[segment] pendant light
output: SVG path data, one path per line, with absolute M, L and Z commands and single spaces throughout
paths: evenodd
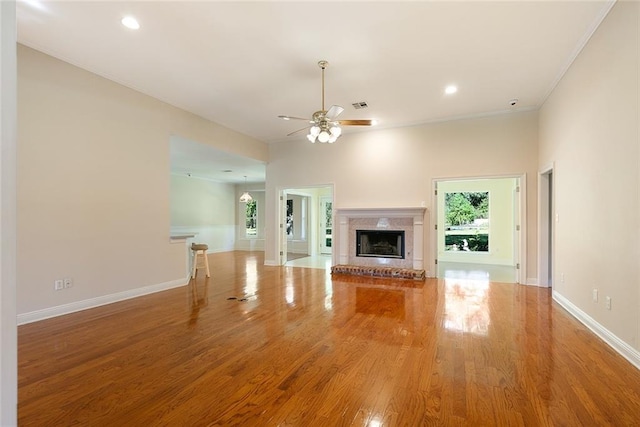
M 239 201 L 243 203 L 245 203 L 249 202 L 253 200 L 252 196 L 250 195 L 248 191 L 246 191 L 247 183 L 247 176 L 244 176 L 245 180 L 245 191 L 240 197 Z

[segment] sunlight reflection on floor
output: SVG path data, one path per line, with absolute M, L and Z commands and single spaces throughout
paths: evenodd
M 284 264 L 287 266 L 300 267 L 311 268 L 324 269 L 330 271 L 331 267 L 331 255 L 318 255 L 316 256 L 311 256 L 288 261 Z
M 516 271 L 515 267 L 511 266 L 480 264 L 452 262 L 439 262 L 437 268 L 437 274 L 439 278 L 457 278 L 473 280 L 488 280 L 493 282 L 516 283 Z
M 449 330 L 486 336 L 491 322 L 488 291 L 490 281 L 512 283 L 516 283 L 516 272 L 514 267 L 507 266 L 442 262 L 438 264 L 438 277 L 444 278 L 445 286 L 445 311 L 444 326 Z
M 477 335 L 486 335 L 491 321 L 490 317 L 488 299 L 489 280 L 450 278 L 445 278 L 445 312 L 444 325 L 446 329 L 454 331 L 476 334 Z

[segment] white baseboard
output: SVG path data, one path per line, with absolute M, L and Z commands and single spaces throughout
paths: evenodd
M 184 278 L 158 284 L 102 296 L 74 302 L 44 309 L 17 315 L 17 324 L 21 325 L 76 312 L 133 298 L 186 285 L 190 279 Z
M 280 264 L 275 260 L 265 260 L 264 264 L 267 266 L 280 266 Z
M 604 341 L 612 348 L 640 370 L 640 352 L 632 347 L 600 324 L 556 291 L 552 293 L 553 299 L 577 319 Z

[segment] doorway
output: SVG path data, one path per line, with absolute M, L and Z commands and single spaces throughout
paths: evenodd
M 522 275 L 526 272 L 526 246 L 525 237 L 526 213 L 524 209 L 526 197 L 525 186 L 525 175 L 509 176 L 448 179 L 434 179 L 433 184 L 433 199 L 431 217 L 435 228 L 431 242 L 432 252 L 435 256 L 430 264 L 435 277 L 443 277 L 453 270 L 458 275 L 460 271 L 481 272 L 490 280 L 513 283 L 522 283 L 526 281 Z M 453 202 L 447 210 L 447 200 Z M 460 219 L 461 213 L 465 213 L 464 218 Z
M 538 203 L 538 215 L 539 221 L 538 234 L 538 266 L 538 284 L 542 287 L 554 287 L 553 275 L 554 241 L 554 223 L 557 219 L 555 218 L 554 195 L 554 179 L 553 166 L 546 168 L 539 174 L 538 185 L 539 190 Z
M 280 205 L 279 210 L 280 236 L 279 240 L 280 264 L 316 268 L 324 268 L 331 265 L 331 252 L 333 237 L 332 219 L 333 205 L 333 186 L 315 186 L 305 187 L 288 188 L 280 190 Z

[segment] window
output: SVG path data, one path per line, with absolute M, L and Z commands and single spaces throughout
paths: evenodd
M 286 230 L 287 236 L 289 239 L 293 238 L 294 227 L 293 218 L 293 201 L 292 199 L 288 199 L 286 203 L 287 210 L 286 215 Z
M 489 248 L 489 192 L 455 192 L 445 194 L 445 217 L 446 221 L 445 234 L 445 251 L 451 251 L 484 252 L 488 252 Z
M 287 239 L 297 241 L 307 241 L 308 216 L 307 211 L 309 196 L 293 194 L 289 196 L 286 202 L 286 233 Z
M 332 201 L 325 201 L 324 204 L 325 208 L 324 215 L 325 220 L 324 229 L 324 245 L 327 249 L 332 247 Z
M 257 204 L 256 199 L 246 202 L 245 219 L 245 236 L 248 238 L 253 238 L 257 237 Z

